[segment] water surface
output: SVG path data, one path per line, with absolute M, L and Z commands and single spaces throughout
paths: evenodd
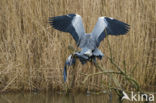
M 111 99 L 108 94 L 97 95 L 93 94 L 88 95 L 86 94 L 76 94 L 72 95 L 72 94 L 67 95 L 59 93 L 51 94 L 53 93 L 8 93 L 6 94 L 1 94 L 0 97 L 0 103 L 122 103 L 120 102 L 119 101 L 118 96 L 114 95 L 113 94 Z M 125 103 L 136 103 L 134 102 L 130 102 L 126 100 L 126 101 L 122 102 Z M 135 102 L 138 103 L 140 102 Z M 143 103 L 142 101 L 141 103 Z

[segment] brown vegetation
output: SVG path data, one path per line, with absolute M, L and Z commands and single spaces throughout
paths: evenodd
M 63 77 L 62 76 L 63 67 L 65 60 L 71 52 L 68 48 L 68 45 L 76 46 L 74 41 L 69 34 L 60 32 L 51 28 L 48 22 L 48 17 L 61 15 L 71 13 L 76 13 L 81 15 L 83 19 L 86 32 L 91 32 L 99 16 L 106 16 L 115 18 L 125 22 L 131 25 L 130 31 L 127 35 L 118 37 L 110 36 L 108 37 L 111 46 L 114 59 L 117 63 L 135 78 L 140 84 L 142 88 L 150 87 L 154 87 L 156 84 L 156 48 L 155 50 L 156 42 L 156 1 L 152 0 L 148 1 L 149 0 L 0 0 L 0 91 L 13 90 L 30 90 L 39 89 L 39 90 L 52 88 L 55 89 L 64 89 Z M 83 85 L 81 84 L 85 77 L 81 73 L 89 74 L 97 72 L 97 69 L 91 65 L 89 63 L 83 66 L 78 62 L 76 69 L 75 87 L 83 89 L 100 89 L 107 85 L 109 79 L 104 75 L 100 75 L 92 77 Z M 109 56 L 109 48 L 105 39 L 101 44 L 100 48 L 106 56 Z M 115 68 L 111 64 L 108 59 L 104 57 L 102 61 L 98 61 L 102 66 L 108 69 L 111 68 Z M 71 72 L 72 68 L 69 69 L 69 77 L 67 82 L 70 83 L 72 76 Z M 123 79 L 120 80 L 123 84 L 125 83 Z M 129 88 L 129 86 L 125 85 L 125 88 Z

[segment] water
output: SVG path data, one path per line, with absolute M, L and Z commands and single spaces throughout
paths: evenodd
M 109 97 L 110 96 L 106 94 L 100 95 L 93 95 L 77 94 L 74 95 L 70 94 L 69 95 L 54 93 L 56 94 L 46 93 L 11 93 L 7 94 L 1 94 L 0 97 L 0 103 L 108 103 L 110 102 Z M 112 103 L 116 103 L 117 98 L 115 98 L 117 97 L 113 98 Z
M 121 103 L 116 95 L 112 95 L 112 99 L 109 98 L 111 97 L 107 94 L 98 95 L 90 94 L 92 95 L 81 94 L 77 94 L 73 95 L 71 94 L 67 95 L 58 93 L 53 94 L 51 93 L 9 93 L 5 94 L 1 94 L 0 97 L 0 103 Z M 126 100 L 126 101 L 122 102 L 125 103 L 135 103 L 135 102 L 130 102 Z M 141 102 L 137 102 L 136 103 L 140 103 Z M 141 103 L 143 103 L 142 101 Z

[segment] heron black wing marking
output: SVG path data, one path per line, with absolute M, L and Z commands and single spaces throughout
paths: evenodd
M 93 38 L 95 38 L 97 42 L 97 46 L 99 46 L 100 42 L 108 35 L 113 35 L 117 36 L 118 35 L 122 35 L 126 34 L 129 30 L 129 25 L 125 23 L 115 19 L 107 17 L 100 17 L 97 22 L 93 30 L 92 34 Z
M 129 25 L 125 23 L 118 20 L 106 17 L 105 18 L 107 22 L 108 26 L 106 29 L 107 33 L 113 35 L 119 35 L 127 33 L 129 30 Z
M 67 15 L 52 17 L 49 18 L 49 22 L 52 27 L 58 30 L 65 32 L 69 32 L 72 36 L 76 42 L 77 43 L 78 43 L 80 38 L 81 38 L 81 36 L 85 34 L 85 33 L 82 21 L 81 16 L 77 14 L 69 14 Z

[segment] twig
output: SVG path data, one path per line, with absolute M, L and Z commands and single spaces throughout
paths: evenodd
M 2 92 L 6 90 L 15 80 L 18 76 L 17 74 L 6 86 L 2 89 Z

